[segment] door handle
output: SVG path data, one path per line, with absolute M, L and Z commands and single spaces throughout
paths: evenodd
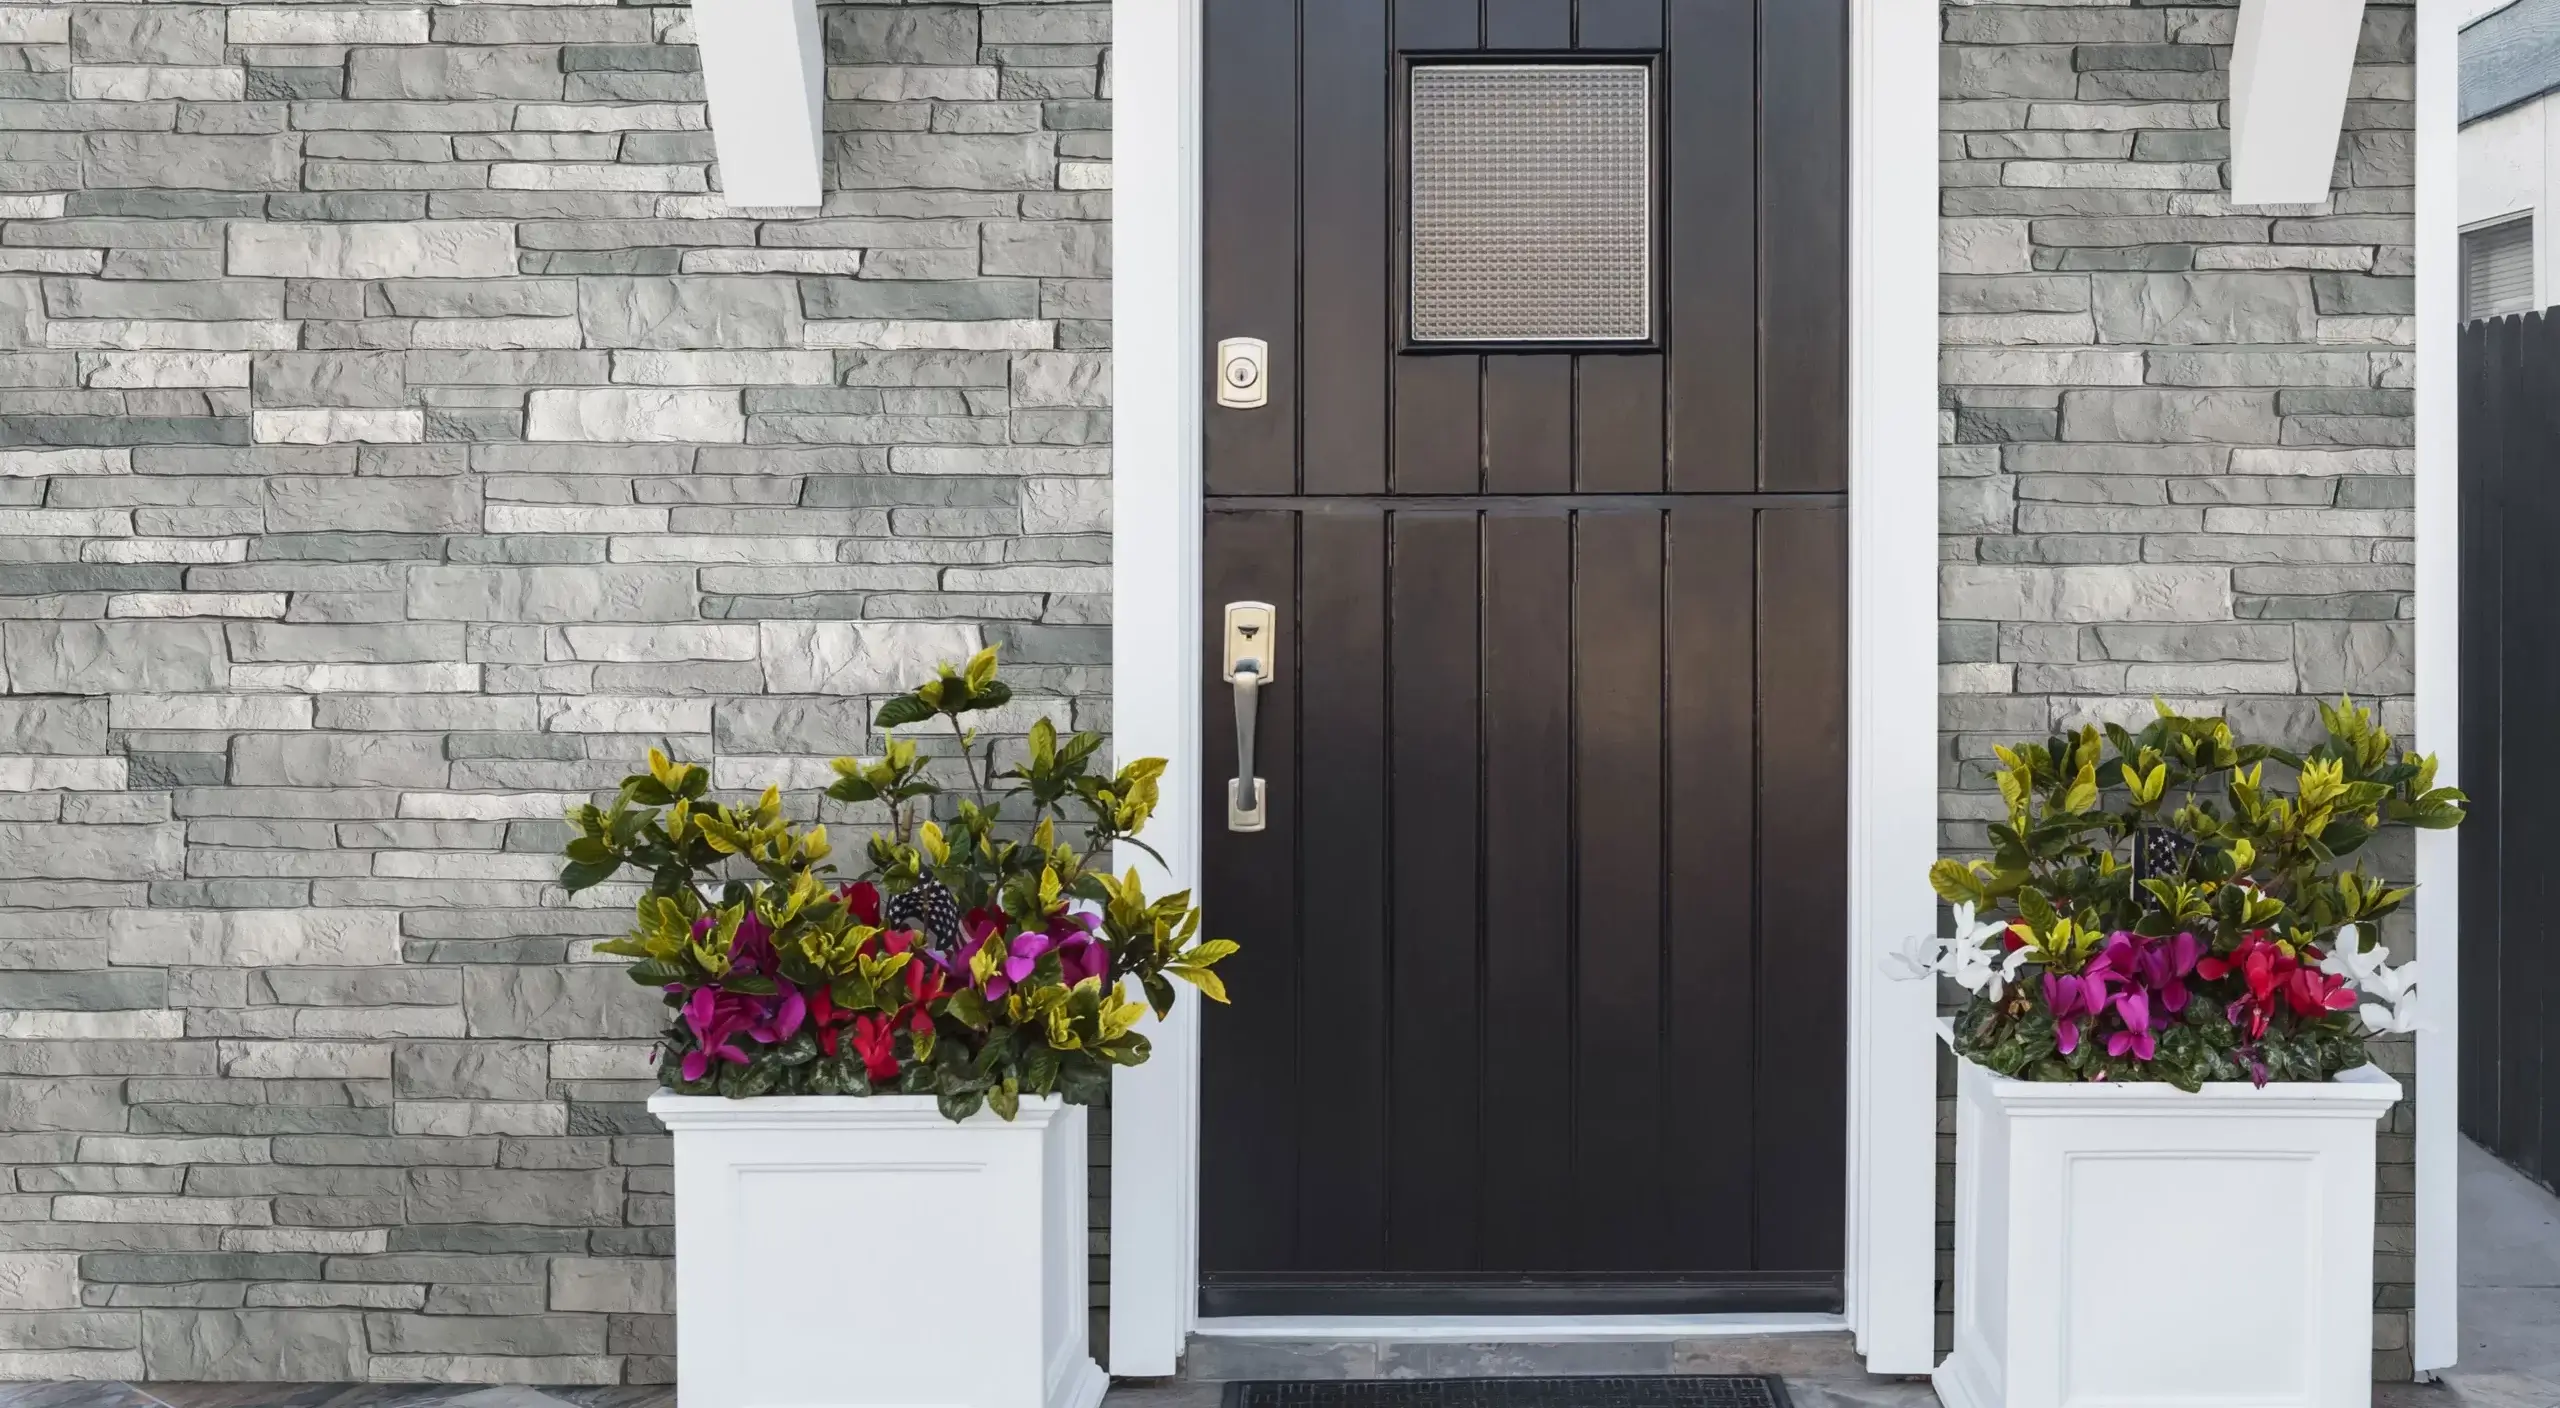
M 1259 832 L 1265 829 L 1266 781 L 1256 773 L 1256 732 L 1259 691 L 1273 678 L 1276 649 L 1274 608 L 1266 602 L 1240 601 L 1227 604 L 1223 677 L 1233 685 L 1238 773 L 1228 784 L 1228 828 L 1234 832 Z

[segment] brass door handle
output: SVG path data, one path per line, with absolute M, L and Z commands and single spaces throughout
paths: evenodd
M 1238 771 L 1228 784 L 1228 828 L 1236 832 L 1260 832 L 1266 828 L 1266 788 L 1264 779 L 1256 774 L 1258 694 L 1273 676 L 1276 651 L 1274 609 L 1266 602 L 1238 601 L 1226 606 L 1224 678 L 1233 684 Z

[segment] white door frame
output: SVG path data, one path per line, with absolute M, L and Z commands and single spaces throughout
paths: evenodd
M 2427 0 L 2416 7 L 2416 342 L 2415 747 L 2439 756 L 2441 784 L 2460 787 L 2460 579 L 2458 401 L 2459 254 L 2458 243 L 2458 7 L 2449 0 Z M 2425 1019 L 2416 1039 L 2416 1097 L 2413 1362 L 2421 1376 L 2455 1364 L 2458 1348 L 2459 962 L 2459 877 L 2457 832 L 2433 831 L 2417 835 L 2418 947 L 2426 962 Z
M 1846 1317 L 1873 1371 L 1924 1374 L 1934 1365 L 1936 1059 L 1933 984 L 1889 981 L 1882 956 L 1937 922 L 1925 871 L 1936 854 L 1937 190 L 1938 6 L 1934 0 L 1851 0 L 1850 733 L 1847 1004 L 1849 1033 Z M 1196 883 L 1199 854 L 1201 408 L 1208 395 L 1200 291 L 1200 0 L 1114 0 L 1110 93 L 1114 106 L 1114 730 L 1117 755 L 1169 758 L 1153 839 L 1167 866 L 1126 855 L 1161 882 Z M 1154 1060 L 1118 1075 L 1114 1093 L 1109 1367 L 1118 1376 L 1170 1376 L 1197 1316 L 1198 1004 L 1153 1027 Z

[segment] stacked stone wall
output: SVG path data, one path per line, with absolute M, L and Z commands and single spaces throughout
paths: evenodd
M 562 805 L 612 787 L 652 742 L 709 763 L 724 790 L 780 784 L 807 817 L 831 756 L 867 750 L 878 695 L 938 661 L 997 643 L 1030 714 L 1107 724 L 1108 7 L 1082 3 L 827 5 L 829 197 L 817 213 L 726 206 L 682 4 L 0 5 L 0 1152 L 0 1378 L 659 1381 L 671 1373 L 667 1144 L 643 1111 L 659 1009 L 591 945 L 620 926 L 627 890 L 570 898 L 554 882 Z
M 2188 711 L 2223 714 L 2254 737 L 2316 741 L 2316 700 L 2352 692 L 2405 737 L 2413 720 L 2413 6 L 2369 3 L 2329 201 L 2311 207 L 2237 208 L 2227 199 L 2229 69 L 2237 5 L 2097 3 L 1943 5 L 1942 98 L 1942 840 L 1952 854 L 1977 853 L 1999 808 L 1991 747 L 2083 722 L 2150 718 L 2155 696 Z M 2382 1132 L 2375 1368 L 2385 1378 L 2408 1379 L 2414 1102 L 2402 1102 Z M 2412 862 L 2406 836 L 2390 835 L 2375 853 L 2402 877 Z M 2408 1070 L 2406 1044 L 2385 1051 L 2386 1068 Z M 2414 941 L 2404 922 L 2389 937 L 2404 954 Z

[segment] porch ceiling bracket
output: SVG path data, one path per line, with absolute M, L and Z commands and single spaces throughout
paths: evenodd
M 2312 204 L 2328 200 L 2365 0 L 2242 0 L 2230 77 L 2230 200 L 2240 206 Z
M 820 24 L 815 0 L 721 0 L 692 7 L 690 20 L 700 50 L 711 123 L 720 169 L 722 199 L 732 208 L 808 208 L 822 204 L 824 70 Z

